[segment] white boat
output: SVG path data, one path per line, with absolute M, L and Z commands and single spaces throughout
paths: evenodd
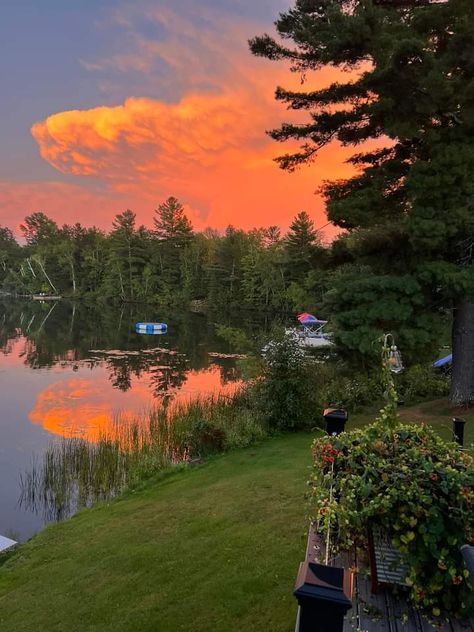
M 314 332 L 308 333 L 296 328 L 292 328 L 290 329 L 286 329 L 286 333 L 295 336 L 302 347 L 319 348 L 326 348 L 334 345 L 331 334 L 322 332 Z
M 318 319 L 311 314 L 307 313 L 304 313 L 297 316 L 301 326 L 300 328 L 295 328 L 287 329 L 286 333 L 291 334 L 296 336 L 300 345 L 304 347 L 315 348 L 325 348 L 334 345 L 332 338 L 332 334 L 326 333 L 323 330 L 328 321 Z

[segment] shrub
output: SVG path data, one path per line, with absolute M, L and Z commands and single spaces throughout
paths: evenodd
M 373 404 L 381 400 L 383 391 L 379 378 L 363 373 L 358 373 L 355 377 L 346 375 L 339 369 L 331 369 L 331 367 L 323 365 L 318 365 L 313 375 L 314 389 L 318 394 L 318 399 L 322 407 L 331 406 L 349 408 L 354 412 L 365 406 Z
M 225 444 L 224 448 L 227 450 L 248 446 L 265 438 L 268 434 L 267 430 L 257 418 L 255 412 L 248 409 L 242 408 L 238 412 L 230 422 L 226 421 L 226 431 Z
M 315 412 L 313 408 L 307 358 L 304 349 L 299 345 L 297 336 L 285 335 L 279 339 L 276 339 L 267 344 L 264 350 L 264 364 L 262 378 L 254 385 L 254 393 L 256 400 L 256 404 L 271 429 L 290 430 L 311 426 L 314 421 Z
M 378 525 L 384 529 L 409 569 L 407 579 L 411 597 L 415 603 L 431 610 L 431 614 L 450 613 L 466 613 L 472 606 L 472 587 L 459 550 L 464 543 L 474 543 L 474 516 L 473 505 L 474 459 L 455 445 L 444 442 L 433 430 L 426 426 L 400 425 L 385 427 L 379 421 L 365 428 L 336 436 L 316 439 L 313 444 L 314 466 L 310 483 L 313 511 L 323 533 L 334 532 L 341 547 L 348 547 L 357 544 L 365 545 L 367 529 L 370 525 Z
M 365 406 L 374 404 L 382 399 L 384 389 L 379 376 L 351 369 L 341 362 L 336 363 L 321 361 L 320 356 L 309 355 L 298 343 L 297 337 L 288 334 L 283 337 L 275 335 L 273 340 L 264 347 L 264 358 L 259 367 L 259 377 L 246 386 L 245 390 L 252 399 L 252 406 L 268 424 L 271 429 L 286 430 L 315 427 L 322 423 L 322 412 L 324 408 L 331 406 L 348 408 L 353 412 Z
M 424 365 L 414 365 L 405 371 L 399 378 L 398 388 L 401 395 L 407 402 L 411 402 L 428 398 L 436 398 L 446 396 L 449 392 L 449 380 L 447 376 L 439 372 L 435 371 L 432 367 Z

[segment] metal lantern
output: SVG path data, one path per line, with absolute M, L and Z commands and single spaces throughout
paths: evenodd
M 396 345 L 392 344 L 390 348 L 389 354 L 388 361 L 390 367 L 390 371 L 395 374 L 400 373 L 404 369 L 402 361 L 401 354 Z

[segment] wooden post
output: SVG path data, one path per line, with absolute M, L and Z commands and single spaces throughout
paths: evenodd
M 296 632 L 343 632 L 344 620 L 345 616 L 352 605 L 351 573 L 345 569 L 318 564 L 305 561 L 300 566 L 296 582 L 294 594 L 299 604 L 298 627 Z
M 453 417 L 453 436 L 454 440 L 458 443 L 461 448 L 464 444 L 464 427 L 466 422 L 463 418 Z

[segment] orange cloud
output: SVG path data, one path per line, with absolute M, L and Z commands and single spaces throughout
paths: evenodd
M 343 162 L 352 152 L 333 144 L 324 150 L 313 167 L 290 174 L 282 172 L 272 160 L 280 152 L 289 151 L 287 146 L 278 146 L 265 135 L 265 129 L 277 126 L 285 116 L 280 105 L 274 103 L 273 94 L 277 83 L 297 87 L 300 78 L 280 65 L 252 58 L 246 47 L 246 38 L 261 30 L 258 26 L 225 18 L 200 8 L 200 17 L 204 24 L 199 26 L 166 7 L 145 10 L 145 17 L 166 30 L 167 36 L 159 41 L 152 40 L 133 30 L 136 11 L 130 7 L 116 16 L 117 22 L 130 30 L 132 50 L 101 60 L 83 62 L 91 71 L 100 72 L 114 68 L 119 71 L 133 70 L 154 83 L 152 71 L 154 63 L 164 64 L 175 83 L 183 88 L 181 97 L 169 102 L 160 99 L 130 97 L 120 105 L 60 112 L 34 124 L 31 131 L 39 146 L 41 156 L 62 173 L 91 177 L 102 182 L 109 192 L 127 201 L 126 205 L 138 211 L 140 220 L 147 223 L 144 208 L 150 214 L 160 200 L 173 194 L 196 211 L 195 222 L 199 229 L 209 224 L 220 229 L 230 223 L 245 228 L 272 223 L 287 226 L 296 212 L 304 209 L 311 213 L 318 225 L 326 223 L 322 201 L 314 193 L 324 180 L 349 176 L 353 170 Z M 324 69 L 311 80 L 311 87 L 326 85 L 340 73 L 332 69 Z M 137 66 L 137 55 L 144 61 Z

